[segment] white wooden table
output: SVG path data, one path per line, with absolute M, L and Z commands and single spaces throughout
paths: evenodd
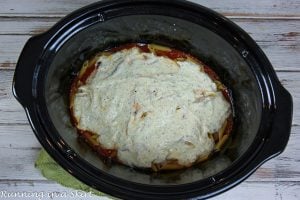
M 296 200 L 300 199 L 300 0 L 262 0 L 258 1 L 240 0 L 229 0 L 225 1 L 211 0 L 193 0 L 196 2 L 213 9 L 232 19 L 236 23 L 246 30 L 257 42 L 268 56 L 275 69 L 282 83 L 290 92 L 293 96 L 294 104 L 294 113 L 292 131 L 288 145 L 284 153 L 261 166 L 251 177 L 238 186 L 225 193 L 213 199 L 279 199 Z M 41 147 L 30 128 L 24 112 L 22 108 L 13 97 L 11 91 L 11 86 L 15 65 L 23 46 L 28 38 L 34 35 L 45 31 L 65 15 L 78 8 L 93 2 L 92 0 L 0 0 L 0 199 L 38 199 L 39 196 L 22 198 L 5 197 L 4 193 L 26 192 L 30 195 L 44 195 L 43 199 L 71 199 L 64 196 L 69 195 L 75 190 L 65 188 L 54 182 L 46 180 L 34 167 L 34 162 Z M 94 196 L 87 198 L 75 198 L 78 199 L 100 199 Z

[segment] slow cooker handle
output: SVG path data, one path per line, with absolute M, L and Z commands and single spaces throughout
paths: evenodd
M 38 63 L 41 55 L 43 51 L 44 46 L 47 40 L 43 35 L 39 35 L 30 38 L 26 43 L 22 51 L 16 66 L 13 82 L 13 93 L 16 98 L 23 106 L 23 107 L 27 107 L 31 104 L 34 99 L 35 95 L 35 90 L 33 86 L 34 81 L 36 81 L 38 70 Z
M 275 87 L 276 101 L 275 116 L 272 124 L 271 133 L 269 137 L 266 141 L 266 145 L 264 147 L 263 151 L 265 152 L 264 155 L 264 160 L 267 160 L 278 155 L 283 152 L 288 142 L 291 130 L 292 122 L 292 118 L 293 106 L 292 97 L 288 91 L 279 83 L 278 84 L 276 88 Z

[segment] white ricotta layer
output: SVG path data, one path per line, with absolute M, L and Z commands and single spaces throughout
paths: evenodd
M 90 76 L 85 85 L 79 87 L 74 99 L 74 115 L 78 121 L 78 128 L 99 134 L 99 142 L 106 148 L 118 150 L 118 159 L 129 166 L 146 167 L 151 167 L 151 162 L 160 163 L 168 159 L 177 159 L 180 165 L 188 165 L 193 162 L 201 155 L 206 155 L 214 149 L 214 141 L 208 137 L 208 133 L 212 133 L 218 131 L 231 112 L 230 104 L 224 98 L 221 92 L 217 90 L 216 85 L 207 74 L 203 72 L 200 64 L 188 59 L 184 61 L 174 61 L 166 57 L 157 56 L 152 53 L 141 53 L 137 47 L 113 53 L 111 56 L 103 55 L 99 57 L 100 67 Z

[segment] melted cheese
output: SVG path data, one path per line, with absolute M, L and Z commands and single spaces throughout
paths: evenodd
M 231 112 L 230 105 L 207 74 L 202 71 L 202 66 L 190 59 L 183 61 L 177 61 L 161 56 L 157 56 L 152 53 L 141 53 L 137 47 L 102 56 L 98 60 L 100 67 L 90 76 L 85 85 L 79 87 L 74 99 L 73 111 L 78 123 L 77 128 L 87 130 L 98 134 L 101 145 L 105 148 L 118 150 L 117 156 L 120 161 L 129 166 L 150 167 L 152 163 L 161 163 L 169 159 L 177 159 L 179 164 L 187 166 L 196 161 L 199 156 L 208 154 L 214 149 L 214 141 L 208 137 L 208 133 L 212 133 L 218 131 Z

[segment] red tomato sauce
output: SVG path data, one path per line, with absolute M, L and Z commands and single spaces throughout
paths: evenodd
M 85 141 L 88 145 L 92 147 L 94 151 L 95 151 L 101 156 L 105 158 L 112 158 L 112 159 L 116 158 L 117 152 L 117 150 L 113 149 L 107 149 L 102 147 L 99 142 L 94 140 L 93 136 L 96 135 L 96 134 L 89 131 L 79 130 L 78 131 L 78 132 L 80 135 Z
M 188 55 L 182 52 L 177 50 L 171 49 L 171 51 L 167 51 L 157 50 L 155 52 L 157 56 L 164 56 L 169 58 L 173 60 L 180 59 L 180 58 L 185 59 L 187 59 L 188 56 L 186 56 Z
M 98 68 L 96 64 L 96 62 L 94 62 L 90 64 L 82 75 L 79 80 L 83 83 L 81 84 L 85 84 L 87 80 L 94 71 Z

